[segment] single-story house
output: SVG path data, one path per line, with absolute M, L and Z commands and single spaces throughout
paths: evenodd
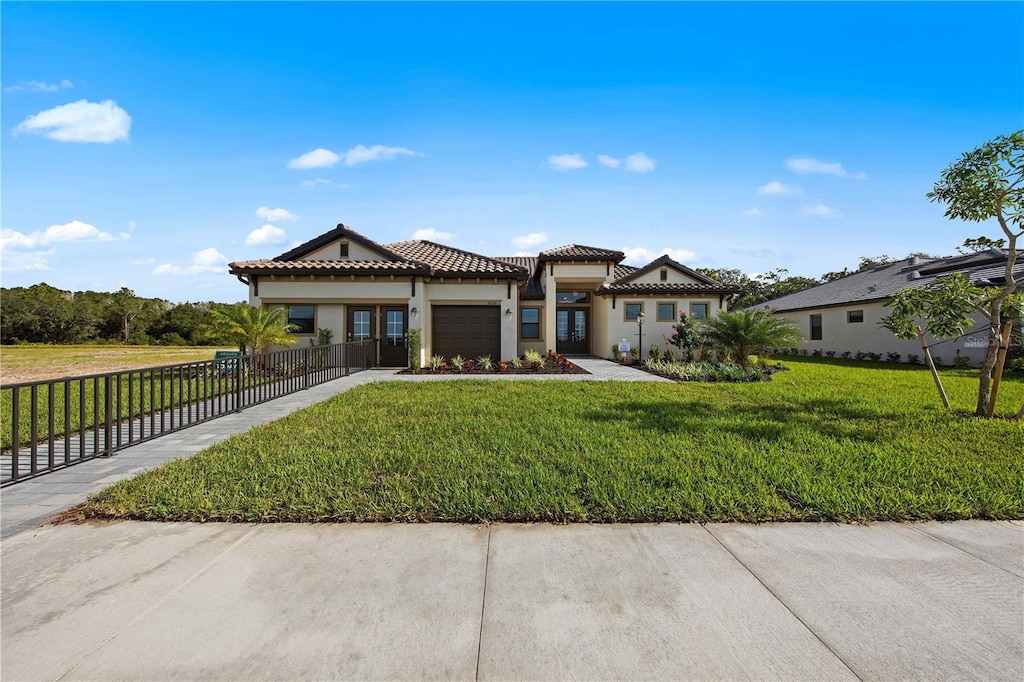
M 978 253 L 935 259 L 912 257 L 854 274 L 765 302 L 758 307 L 775 310 L 775 314 L 795 321 L 806 338 L 801 348 L 811 351 L 832 352 L 839 357 L 846 351 L 855 356 L 859 352 L 880 354 L 884 360 L 891 354 L 899 354 L 905 363 L 912 354 L 924 359 L 919 340 L 901 340 L 881 324 L 881 319 L 893 312 L 887 305 L 893 295 L 902 290 L 927 286 L 940 277 L 958 273 L 966 274 L 973 282 L 984 285 L 1005 283 L 1006 250 L 993 248 Z M 977 313 L 972 331 L 958 339 L 945 341 L 932 347 L 931 352 L 945 365 L 952 365 L 955 357 L 967 357 L 971 366 L 978 367 L 988 347 L 987 318 Z M 1024 279 L 1024 259 L 1015 263 L 1014 278 Z M 927 337 L 925 342 L 930 345 L 942 341 Z
M 625 340 L 635 347 L 639 342 L 641 313 L 644 353 L 652 343 L 664 347 L 680 312 L 702 319 L 727 308 L 727 298 L 738 288 L 715 281 L 663 255 L 642 268 L 622 264 L 622 251 L 573 244 L 544 251 L 532 257 L 489 257 L 421 239 L 381 245 L 341 224 L 334 229 L 271 259 L 231 262 L 230 271 L 249 287 L 249 304 L 284 307 L 298 337 L 314 338 L 318 329 L 330 329 L 336 342 L 379 338 L 377 363 L 383 366 L 407 366 L 407 329 L 421 329 L 421 363 L 433 355 L 475 357 L 489 354 L 493 360 L 506 360 L 529 349 L 611 357 L 613 345 Z

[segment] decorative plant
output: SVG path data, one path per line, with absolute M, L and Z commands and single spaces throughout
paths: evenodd
M 493 365 L 491 357 L 488 355 L 484 355 L 477 358 L 476 363 L 479 368 L 484 371 L 489 371 L 492 369 Z
M 414 372 L 418 372 L 421 368 L 421 330 L 417 328 L 407 330 L 408 344 L 408 350 L 410 366 Z
M 518 356 L 513 356 L 508 363 L 512 368 L 517 369 L 521 369 L 523 365 L 522 359 Z
M 889 352 L 886 356 L 886 362 L 893 362 L 897 363 L 901 361 L 901 353 L 895 353 Z
M 953 367 L 957 369 L 970 369 L 970 360 L 968 357 L 959 355 L 953 358 Z
M 681 356 L 692 361 L 694 351 L 704 343 L 704 337 L 697 321 L 691 316 L 687 316 L 685 312 L 680 312 L 678 321 L 674 325 L 670 337 L 665 340 L 682 351 Z
M 529 349 L 524 354 L 525 361 L 530 364 L 532 368 L 536 369 L 544 363 L 544 357 L 537 350 Z
M 612 350 L 613 358 L 617 361 L 621 360 L 622 356 L 618 343 L 612 343 Z
M 851 357 L 851 352 L 849 351 L 844 351 L 841 355 L 842 360 L 843 359 L 850 359 Z
M 920 357 L 915 354 L 908 354 L 906 362 L 909 364 L 916 365 L 920 363 Z
M 498 366 L 500 372 L 506 372 L 509 366 L 509 364 L 503 361 L 499 361 Z
M 445 360 L 443 356 L 439 355 L 433 355 L 429 361 L 430 368 L 432 372 L 436 372 L 445 366 Z
M 451 366 L 457 371 L 462 371 L 464 365 L 465 359 L 460 355 L 456 355 L 451 358 Z
M 768 311 L 748 308 L 734 311 L 721 311 L 714 317 L 704 321 L 701 330 L 708 342 L 728 353 L 736 363 L 745 368 L 749 365 L 749 356 L 758 355 L 760 362 L 764 366 L 768 349 L 802 341 L 803 337 L 792 320 L 774 316 Z
M 660 347 L 656 344 L 652 343 L 649 348 L 649 357 L 656 359 L 660 358 L 661 354 Z
M 835 350 L 830 350 L 825 352 L 825 355 L 829 358 L 834 358 L 836 354 Z
M 465 371 L 472 371 L 476 366 L 476 360 L 472 358 L 468 358 L 463 362 L 462 366 Z

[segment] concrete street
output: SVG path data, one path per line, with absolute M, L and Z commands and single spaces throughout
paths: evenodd
M 257 525 L 124 523 L 45 526 L 18 533 L 0 542 L 2 581 L 0 676 L 5 680 L 148 679 L 776 679 L 799 680 L 845 679 L 1024 680 L 1024 524 L 1019 522 L 883 523 L 861 526 L 826 524 L 493 525 L 489 527 L 446 524 Z

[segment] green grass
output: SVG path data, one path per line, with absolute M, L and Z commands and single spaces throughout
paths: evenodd
M 75 514 L 98 517 L 171 520 L 292 521 L 721 521 L 1024 518 L 1024 423 L 1007 419 L 985 420 L 949 415 L 942 410 L 926 369 L 809 359 L 787 359 L 792 371 L 776 374 L 771 382 L 748 384 L 672 384 L 475 381 L 373 384 L 361 387 L 114 486 L 88 500 Z M 964 410 L 972 407 L 977 372 L 943 372 L 952 401 Z M 1009 377 L 1003 384 L 1002 412 L 1016 412 L 1024 398 L 1024 381 Z
M 23 382 L 45 380 L 153 366 L 199 361 L 213 358 L 216 351 L 222 348 L 208 347 L 142 346 L 113 344 L 99 345 L 60 345 L 35 344 L 31 345 L 0 345 L 0 376 L 4 385 Z

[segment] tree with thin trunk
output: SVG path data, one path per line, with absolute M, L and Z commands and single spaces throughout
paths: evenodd
M 752 308 L 746 308 L 733 311 L 721 311 L 715 316 L 704 321 L 700 331 L 709 343 L 726 351 L 738 365 L 748 367 L 750 355 L 757 355 L 763 365 L 770 349 L 790 347 L 800 343 L 805 339 L 792 320 L 773 316 L 771 311 Z
M 894 312 L 882 320 L 883 324 L 900 338 L 911 339 L 917 335 L 917 320 L 922 320 L 926 333 L 939 338 L 959 337 L 974 324 L 971 314 L 979 311 L 987 320 L 988 348 L 980 367 L 979 391 L 975 415 L 985 416 L 990 397 L 993 374 L 1002 340 L 1002 327 L 1004 313 L 1019 309 L 1022 303 L 1021 284 L 1015 279 L 1014 269 L 1017 259 L 1017 241 L 1024 233 L 1024 129 L 1010 135 L 997 137 L 964 155 L 945 169 L 927 198 L 946 205 L 945 215 L 949 218 L 978 222 L 996 219 L 1005 237 L 1006 259 L 1003 282 L 997 285 L 990 282 L 971 282 L 967 276 L 961 274 L 939 278 L 928 287 L 900 292 L 889 303 Z M 985 247 L 998 244 L 1004 240 L 985 239 Z M 970 247 L 983 238 L 965 241 L 965 246 Z
M 211 311 L 214 324 L 219 334 L 237 345 L 243 354 L 247 352 L 256 355 L 276 345 L 291 345 L 297 340 L 290 333 L 296 328 L 287 322 L 284 309 L 278 308 L 272 309 L 259 306 L 251 306 L 240 304 Z

